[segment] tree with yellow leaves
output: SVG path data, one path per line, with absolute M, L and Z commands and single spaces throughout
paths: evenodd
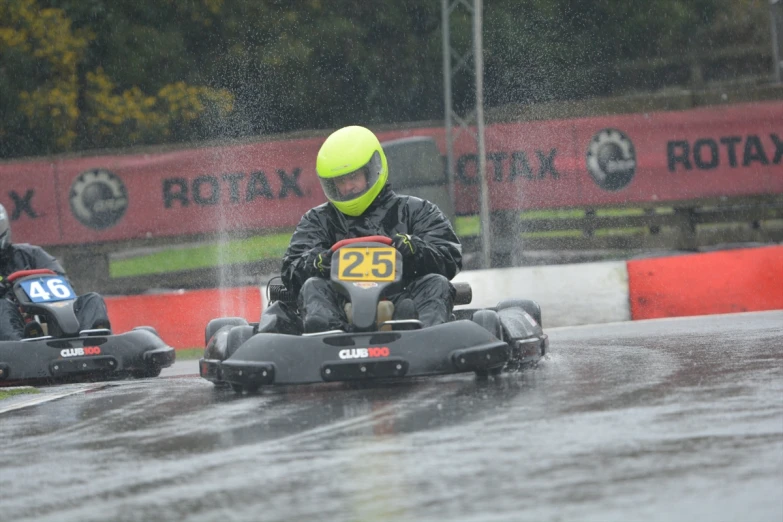
M 0 156 L 39 155 L 76 150 L 85 147 L 123 147 L 141 143 L 157 143 L 169 141 L 175 128 L 197 121 L 208 113 L 223 117 L 233 110 L 233 97 L 227 90 L 188 85 L 183 80 L 167 84 L 152 93 L 146 93 L 137 85 L 121 89 L 101 67 L 86 71 L 86 59 L 89 46 L 96 33 L 88 28 L 73 28 L 71 19 L 59 8 L 40 8 L 36 0 L 5 0 L 0 6 L 0 115 Z M 220 6 L 219 0 L 204 0 L 209 13 Z

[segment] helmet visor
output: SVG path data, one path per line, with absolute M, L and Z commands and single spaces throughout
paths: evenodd
M 376 183 L 380 176 L 382 165 L 380 154 L 376 151 L 367 164 L 351 172 L 332 178 L 319 178 L 326 196 L 331 201 L 345 202 L 354 200 L 359 198 L 369 191 Z

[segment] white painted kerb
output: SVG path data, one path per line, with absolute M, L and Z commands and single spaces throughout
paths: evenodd
M 545 327 L 571 326 L 631 320 L 627 270 L 625 261 L 615 262 L 585 263 L 576 264 L 466 271 L 459 274 L 453 281 L 464 281 L 470 283 L 473 291 L 473 300 L 470 307 L 494 307 L 499 301 L 515 298 L 530 299 L 538 302 L 542 310 L 542 317 Z M 262 307 L 266 307 L 266 287 L 261 285 Z
M 542 308 L 542 321 L 546 327 L 569 326 L 630 320 L 629 292 L 627 267 L 625 261 L 575 264 L 465 271 L 457 275 L 454 281 L 464 281 L 470 283 L 473 291 L 473 300 L 470 307 L 494 307 L 499 301 L 515 298 L 536 300 Z

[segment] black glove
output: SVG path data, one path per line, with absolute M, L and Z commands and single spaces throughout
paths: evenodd
M 413 241 L 415 237 L 408 234 L 404 234 L 398 233 L 392 239 L 394 247 L 399 251 L 400 251 L 404 259 L 405 258 L 412 257 L 415 253 L 416 248 Z
M 330 278 L 331 268 L 331 263 L 332 251 L 328 249 L 318 253 L 312 253 L 308 256 L 307 263 L 308 268 L 312 276 L 316 276 L 326 278 Z

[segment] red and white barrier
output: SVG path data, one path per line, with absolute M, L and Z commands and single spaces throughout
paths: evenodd
M 114 332 L 124 332 L 140 325 L 153 326 L 168 344 L 178 349 L 203 347 L 205 328 L 209 320 L 218 317 L 238 316 L 246 318 L 250 321 L 258 321 L 262 310 L 261 292 L 258 287 L 233 288 L 185 291 L 157 294 L 106 298 L 109 315 Z
M 467 271 L 454 279 L 471 283 L 474 297 L 471 306 L 490 307 L 505 299 L 522 298 L 537 300 L 541 307 L 545 327 L 570 326 L 643 319 L 783 309 L 783 246 L 765 247 L 626 261 Z M 210 319 L 222 316 L 240 316 L 257 322 L 262 309 L 263 286 L 135 296 L 106 298 L 114 330 L 121 332 L 138 325 L 154 326 L 165 341 L 176 348 L 194 348 L 203 346 L 205 326 Z
M 643 319 L 783 309 L 783 246 L 768 247 L 714 252 L 656 259 L 635 260 L 627 262 L 629 283 L 631 315 L 633 319 Z

